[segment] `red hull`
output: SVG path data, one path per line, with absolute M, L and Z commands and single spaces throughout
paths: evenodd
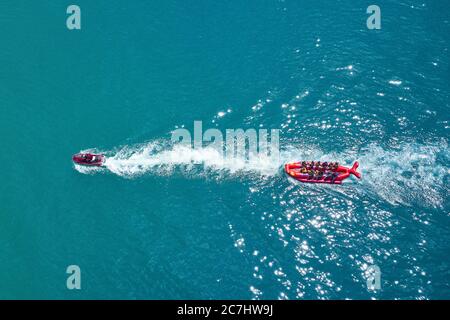
M 77 164 L 88 166 L 102 166 L 105 160 L 105 156 L 101 154 L 81 153 L 79 154 L 75 154 L 72 158 L 73 162 Z
M 355 170 L 359 167 L 359 163 L 355 162 L 352 168 L 345 167 L 340 165 L 335 168 L 331 169 L 312 166 L 305 167 L 301 162 L 296 162 L 285 164 L 285 171 L 288 175 L 297 180 L 301 182 L 308 183 L 314 183 L 337 184 L 342 184 L 342 181 L 346 179 L 353 174 L 359 179 L 361 178 L 361 174 Z M 322 171 L 322 175 L 311 175 L 307 173 L 302 172 L 303 168 L 308 168 L 314 170 Z

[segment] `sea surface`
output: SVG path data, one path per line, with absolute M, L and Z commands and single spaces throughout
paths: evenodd
M 67 1 L 2 0 L 0 4 L 0 256 L 0 298 L 5 299 L 375 299 L 450 299 L 450 155 L 449 151 L 450 113 L 450 2 L 437 0 L 375 1 L 381 10 L 381 30 L 369 30 L 366 25 L 368 2 L 347 0 L 159 1 L 75 0 L 81 11 L 81 30 L 67 30 Z M 171 144 L 171 134 L 178 127 L 193 131 L 194 121 L 202 121 L 203 129 L 280 129 L 280 160 L 222 161 L 210 149 L 192 150 Z M 296 184 L 283 173 L 282 164 L 296 160 L 327 160 L 349 165 L 359 160 L 362 181 L 352 177 L 341 186 Z M 71 155 L 86 150 L 105 153 L 108 158 L 104 168 L 88 169 L 72 164 Z M 81 270 L 81 290 L 67 290 L 67 266 L 76 264 Z M 375 266 L 380 269 L 380 289 L 372 290 L 367 286 L 368 270 Z

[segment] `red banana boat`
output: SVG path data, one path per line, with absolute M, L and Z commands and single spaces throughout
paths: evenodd
M 80 154 L 75 154 L 72 158 L 74 163 L 87 166 L 102 166 L 105 160 L 105 156 L 101 154 L 83 153 L 78 153 Z
M 301 182 L 308 183 L 342 184 L 342 181 L 346 179 L 351 175 L 355 176 L 359 179 L 361 178 L 361 174 L 356 171 L 360 163 L 355 162 L 351 168 L 342 166 L 337 163 L 320 162 L 312 161 L 302 161 L 285 164 L 285 172 L 293 178 Z

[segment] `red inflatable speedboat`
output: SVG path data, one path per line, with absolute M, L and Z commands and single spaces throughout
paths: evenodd
M 91 166 L 102 166 L 105 160 L 105 156 L 101 154 L 83 153 L 78 153 L 80 154 L 75 154 L 72 158 L 74 163 L 82 165 Z
M 361 174 L 355 170 L 359 167 L 359 163 L 355 162 L 351 168 L 345 167 L 340 165 L 336 162 L 305 161 L 296 162 L 285 164 L 285 172 L 293 178 L 301 182 L 308 183 L 342 184 L 342 181 L 346 179 L 351 175 L 355 176 L 359 179 L 361 178 Z

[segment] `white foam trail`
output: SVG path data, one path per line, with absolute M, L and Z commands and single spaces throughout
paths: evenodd
M 198 150 L 181 145 L 176 145 L 169 149 L 162 149 L 153 143 L 144 146 L 136 147 L 125 147 L 114 156 L 106 159 L 105 167 L 115 174 L 125 177 L 136 177 L 150 172 L 156 174 L 165 175 L 178 168 L 187 173 L 192 172 L 225 171 L 229 174 L 233 175 L 240 172 L 253 171 L 258 172 L 262 175 L 271 175 L 276 174 L 279 164 L 272 161 L 269 157 L 259 156 L 249 157 L 248 159 L 242 158 L 224 159 L 221 153 L 215 149 L 210 147 L 206 147 Z
M 368 149 L 360 158 L 362 165 L 363 183 L 370 191 L 375 193 L 385 200 L 393 204 L 411 205 L 422 204 L 427 204 L 436 208 L 441 206 L 448 194 L 448 187 L 446 184 L 446 177 L 449 173 L 447 162 L 449 158 L 448 146 L 445 141 L 440 144 L 432 145 L 402 144 L 395 150 L 387 150 L 375 145 L 371 145 Z

